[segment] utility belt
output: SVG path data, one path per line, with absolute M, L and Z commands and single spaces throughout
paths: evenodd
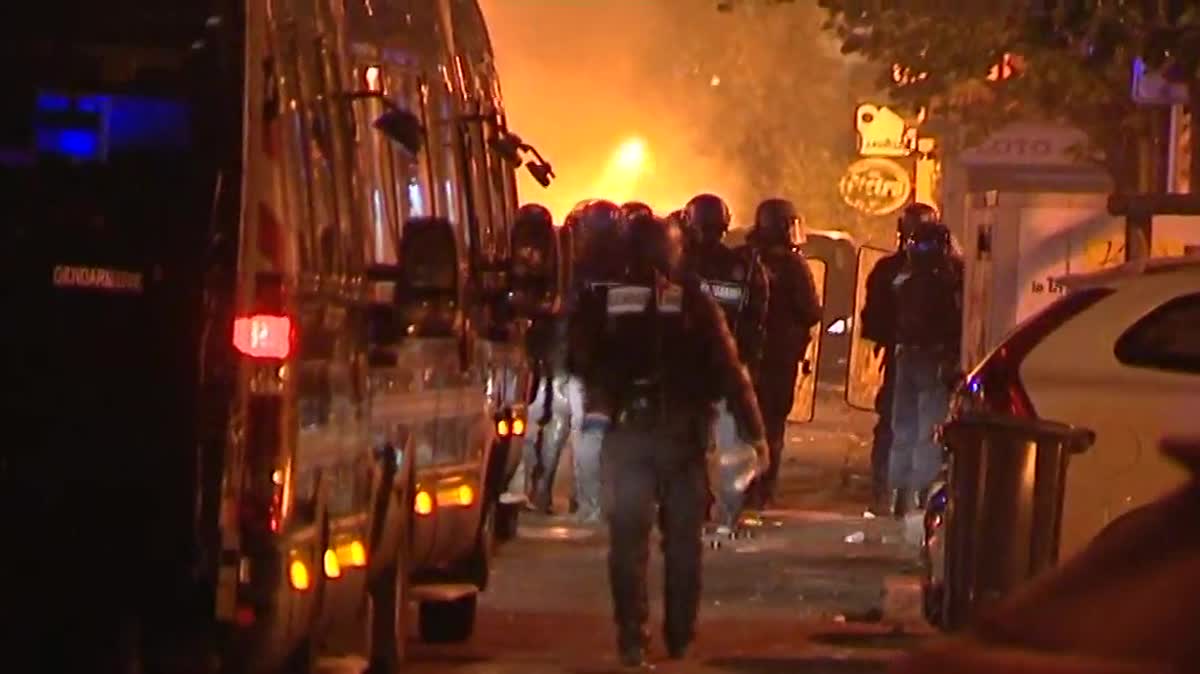
M 642 430 L 646 430 L 660 426 L 668 411 L 660 386 L 655 382 L 639 382 L 634 384 L 631 390 L 623 399 L 614 416 L 614 424 L 621 427 Z

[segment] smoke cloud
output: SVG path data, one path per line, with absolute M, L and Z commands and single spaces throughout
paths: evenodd
M 709 190 L 725 195 L 744 192 L 739 172 L 705 151 L 714 114 L 674 76 L 682 65 L 653 57 L 666 40 L 678 39 L 681 2 L 704 14 L 716 12 L 709 0 L 481 0 L 494 45 L 510 127 L 542 152 L 554 168 L 558 178 L 547 190 L 523 174 L 520 199 L 545 204 L 561 219 L 576 202 L 590 198 L 645 201 L 662 214 L 680 207 L 693 195 Z

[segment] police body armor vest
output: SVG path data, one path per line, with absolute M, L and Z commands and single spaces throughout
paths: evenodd
M 671 322 L 678 323 L 683 320 L 683 289 L 674 285 L 659 289 L 646 285 L 608 283 L 603 286 L 606 330 L 620 362 L 612 364 L 616 369 L 619 413 L 629 418 L 642 417 L 657 417 L 666 411 L 666 363 L 664 359 L 664 335 L 670 331 Z
M 748 304 L 750 289 L 750 280 L 753 264 L 728 248 L 719 247 L 707 252 L 697 269 L 701 290 L 712 297 L 722 309 L 729 327 L 736 334 L 743 314 Z

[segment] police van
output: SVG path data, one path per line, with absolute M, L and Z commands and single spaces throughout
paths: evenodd
M 475 0 L 326 3 L 319 0 L 194 0 L 82 3 L 48 0 L 24 7 L 21 23 L 5 22 L 6 84 L 0 153 L 11 318 L 5 367 L 23 440 L 0 449 L 0 485 L 13 543 L 39 557 L 4 577 L 4 587 L 36 592 L 23 620 L 35 643 L 53 643 L 79 625 L 72 616 L 112 616 L 100 622 L 131 623 L 147 660 L 203 648 L 231 671 L 304 670 L 316 653 L 354 652 L 388 663 L 403 654 L 407 599 L 420 602 L 420 633 L 434 642 L 466 639 L 474 625 L 476 593 L 486 588 L 498 492 L 516 466 L 529 374 L 522 341 L 531 315 L 554 306 L 560 287 L 554 236 L 512 240 L 516 172 L 530 148 L 507 130 L 485 25 Z M 510 267 L 513 247 L 545 248 L 518 271 Z M 544 179 L 550 168 L 539 159 L 527 166 Z

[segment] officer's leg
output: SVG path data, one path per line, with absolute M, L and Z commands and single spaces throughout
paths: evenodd
M 889 455 L 892 443 L 892 412 L 895 384 L 895 364 L 893 359 L 887 358 L 885 362 L 881 387 L 876 397 L 875 406 L 878 416 L 873 432 L 873 441 L 871 453 L 872 487 L 873 492 L 872 511 L 878 514 L 887 509 Z
M 771 462 L 756 489 L 756 503 L 761 507 L 767 507 L 774 498 L 786 440 L 787 419 L 794 402 L 796 377 L 798 373 L 798 362 L 792 362 L 778 366 L 773 366 L 765 378 L 764 400 L 760 400 L 760 408 L 763 416 Z
M 640 661 L 647 637 L 646 626 L 649 615 L 647 592 L 647 572 L 650 532 L 653 524 L 656 484 L 651 450 L 640 434 L 624 430 L 615 430 L 605 438 L 602 466 L 604 471 L 603 490 L 604 509 L 610 529 L 610 546 L 608 560 L 610 583 L 614 607 L 614 617 L 618 632 L 618 648 L 624 661 Z
M 543 429 L 542 446 L 541 452 L 542 458 L 542 469 L 535 485 L 534 505 L 538 509 L 548 513 L 553 511 L 553 488 L 563 449 L 567 441 L 569 433 L 569 419 L 564 419 L 557 409 L 550 421 Z
M 600 494 L 603 479 L 600 466 L 601 448 L 603 444 L 608 423 L 608 418 L 597 415 L 588 415 L 583 419 L 573 447 L 576 473 L 576 496 L 578 503 L 578 518 L 585 522 L 599 522 L 602 513 Z
M 913 473 L 913 487 L 921 496 L 938 476 L 943 460 L 943 453 L 941 447 L 934 439 L 935 426 L 945 420 L 948 411 L 950 394 L 940 375 L 938 359 L 932 357 L 922 364 L 918 410 L 919 424 L 914 452 Z
M 896 375 L 892 409 L 892 444 L 889 454 L 888 482 L 894 491 L 899 514 L 904 514 L 904 508 L 912 488 L 913 454 L 918 437 L 918 410 L 919 390 L 913 369 L 915 354 L 902 352 L 895 359 Z
M 660 528 L 662 532 L 662 550 L 664 558 L 665 612 L 664 637 L 672 657 L 681 657 L 693 638 L 699 603 L 701 583 L 703 507 L 706 490 L 705 467 L 698 458 L 685 464 L 677 471 L 660 477 Z

